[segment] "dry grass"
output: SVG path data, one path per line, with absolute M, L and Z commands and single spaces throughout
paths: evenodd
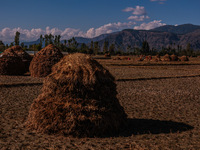
M 60 60 L 63 56 L 63 55 L 59 49 L 55 46 L 51 44 L 50 44 L 38 52 L 33 58 L 30 64 L 29 71 L 30 69 L 31 76 L 36 77 L 45 77 L 51 73 L 51 69 L 53 65 L 60 61 Z
M 39 95 L 37 99 L 34 100 L 30 110 L 26 125 L 29 130 L 34 130 L 38 132 L 52 134 L 58 133 L 67 136 L 71 135 L 75 137 L 81 137 L 108 136 L 118 134 L 120 129 L 126 122 L 126 114 L 116 98 L 116 86 L 114 77 L 96 61 L 90 57 L 84 54 L 77 53 L 75 54 L 67 55 L 58 63 L 53 67 L 52 72 L 44 81 L 44 84 L 41 95 Z
M 99 60 L 117 79 L 126 79 L 126 80 L 117 81 L 117 86 L 118 98 L 125 111 L 128 116 L 129 120 L 128 128 L 121 131 L 120 136 L 104 138 L 71 138 L 60 136 L 49 135 L 31 132 L 27 131 L 23 125 L 28 115 L 29 109 L 33 101 L 40 93 L 42 85 L 35 85 L 0 87 L 0 105 L 2 109 L 0 109 L 0 120 L 1 124 L 0 129 L 0 149 L 200 149 L 200 95 L 199 97 L 200 90 L 199 86 L 200 82 L 200 77 L 170 78 L 170 77 L 192 75 L 198 75 L 200 72 L 199 58 L 190 58 L 190 61 L 185 63 L 190 65 L 178 65 L 176 62 L 172 64 L 156 66 L 148 65 L 150 66 L 132 65 L 136 62 L 131 62 L 131 66 L 122 66 L 120 63 L 125 64 L 130 64 L 130 61 L 122 62 L 121 60 L 118 66 L 110 65 L 117 62 L 114 60 Z M 20 77 L 15 76 L 12 78 L 7 79 L 6 76 L 1 76 L 0 83 L 4 82 L 4 84 L 11 83 L 19 83 L 41 82 L 42 80 L 35 79 L 28 76 Z M 129 80 L 127 79 L 138 79 L 140 78 L 148 78 L 149 80 Z M 168 79 L 160 79 L 158 78 L 164 76 L 169 77 Z M 152 79 L 157 77 L 158 79 Z

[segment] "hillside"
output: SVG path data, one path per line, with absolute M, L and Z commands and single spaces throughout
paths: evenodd
M 195 32 L 193 31 L 200 29 L 200 26 L 196 25 L 188 24 L 185 24 L 176 26 L 172 25 L 167 25 L 156 28 L 151 30 L 152 31 L 167 32 L 169 32 L 177 34 L 186 34 L 191 32 Z
M 120 49 L 126 52 L 129 44 L 132 48 L 137 47 L 141 47 L 144 40 L 148 41 L 150 48 L 153 48 L 159 51 L 163 47 L 174 46 L 176 49 L 177 45 L 181 45 L 183 49 L 186 48 L 187 44 L 190 43 L 192 48 L 195 50 L 200 50 L 200 26 L 196 25 L 189 24 L 185 24 L 183 25 L 176 26 L 168 25 L 160 27 L 150 30 L 139 30 L 127 29 L 117 32 L 109 34 L 103 34 L 99 36 L 93 38 L 75 37 L 78 43 L 85 43 L 89 45 L 91 41 L 98 41 L 102 52 L 103 48 L 104 41 L 108 41 L 110 45 L 114 43 L 116 48 L 117 49 L 115 50 Z M 39 40 L 32 42 L 25 42 L 25 45 L 35 44 L 39 44 Z M 64 43 L 64 40 L 60 42 Z

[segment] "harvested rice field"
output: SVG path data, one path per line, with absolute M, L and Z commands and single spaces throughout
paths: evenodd
M 109 70 L 116 79 L 117 89 L 117 97 L 120 103 L 123 107 L 128 117 L 128 123 L 126 128 L 121 129 L 119 135 L 108 137 L 82 138 L 65 137 L 58 135 L 51 135 L 43 134 L 27 131 L 24 125 L 28 115 L 30 107 L 34 100 L 41 92 L 43 78 L 33 78 L 28 75 L 24 76 L 0 76 L 0 150 L 9 149 L 51 149 L 111 149 L 200 149 L 200 74 L 200 60 L 191 61 L 179 64 L 179 63 L 151 64 L 147 62 L 145 63 L 138 63 L 127 61 L 103 60 L 97 60 Z

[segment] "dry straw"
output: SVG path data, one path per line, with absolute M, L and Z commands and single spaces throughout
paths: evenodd
M 189 58 L 186 56 L 184 55 L 180 57 L 180 60 L 183 61 L 189 61 Z
M 13 50 L 13 49 L 10 48 L 6 50 L 0 55 L 0 74 L 3 75 L 23 75 L 25 72 L 25 68 L 24 64 L 22 60 Z
M 10 48 L 13 49 L 14 52 L 21 58 L 24 63 L 26 72 L 30 71 L 29 70 L 30 63 L 32 59 L 32 58 L 27 52 L 23 50 L 21 46 L 14 46 Z
M 166 53 L 165 57 L 164 55 L 162 60 L 165 61 L 171 61 L 171 58 L 168 53 L 167 55 Z
M 36 77 L 45 77 L 51 73 L 51 69 L 53 65 L 60 61 L 60 60 L 63 56 L 63 55 L 59 49 L 55 46 L 51 44 L 44 48 L 36 54 L 31 62 L 29 69 L 31 74 L 31 76 Z
M 179 59 L 177 55 L 174 54 L 169 57 L 171 57 L 171 61 L 178 61 Z
M 26 125 L 28 129 L 43 133 L 52 134 L 56 133 L 68 136 L 81 137 L 109 136 L 117 134 L 126 122 L 126 115 L 123 108 L 116 97 L 117 94 L 115 80 L 113 76 L 95 60 L 84 54 L 75 53 L 75 54 L 67 55 L 58 63 L 53 67 L 52 72 L 44 81 L 42 92 L 37 99 L 35 99 L 30 109 L 28 119 Z

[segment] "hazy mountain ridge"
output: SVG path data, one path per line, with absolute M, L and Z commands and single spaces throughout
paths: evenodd
M 78 43 L 86 43 L 88 46 L 92 40 L 93 42 L 98 41 L 102 52 L 104 41 L 108 41 L 110 46 L 113 42 L 116 46 L 116 49 L 119 48 L 124 51 L 127 51 L 128 44 L 129 46 L 130 44 L 131 48 L 137 47 L 141 47 L 142 43 L 145 40 L 149 42 L 150 48 L 155 48 L 153 49 L 161 50 L 162 47 L 166 47 L 171 46 L 176 48 L 178 44 L 179 45 L 184 49 L 189 42 L 194 50 L 200 50 L 200 26 L 196 25 L 189 24 L 186 24 L 177 26 L 167 25 L 163 26 L 150 30 L 141 30 L 127 29 L 117 32 L 108 34 L 104 34 L 97 37 L 91 38 L 76 37 L 75 39 L 76 39 Z M 25 42 L 25 45 L 36 44 L 40 43 L 38 39 L 37 41 L 33 42 Z M 61 41 L 62 43 L 65 41 Z

